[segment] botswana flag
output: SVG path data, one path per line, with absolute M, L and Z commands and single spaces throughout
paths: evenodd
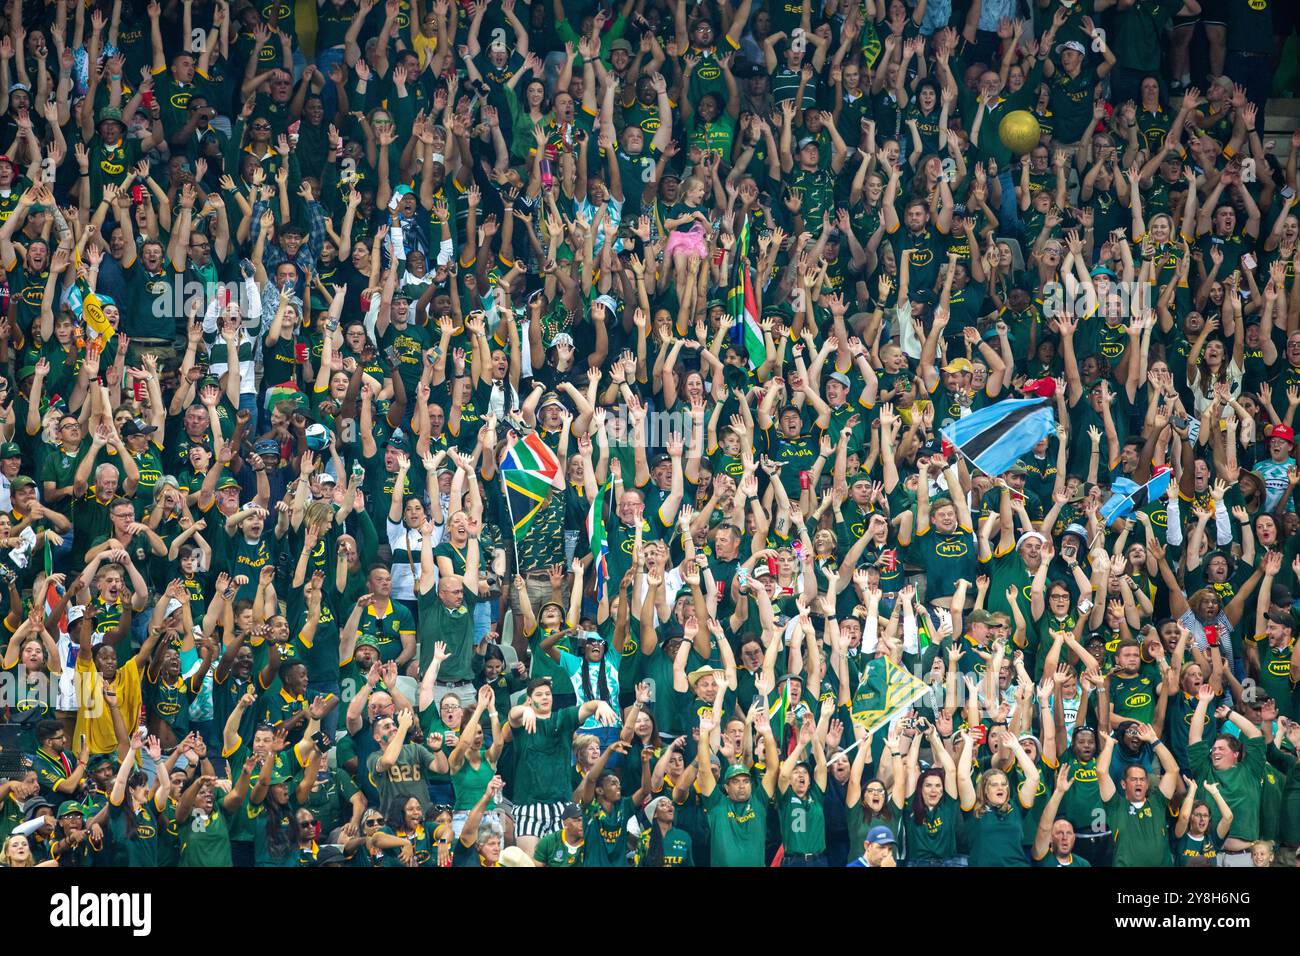
M 1054 432 L 1056 423 L 1050 400 L 1036 399 L 1010 399 L 997 402 L 951 423 L 941 430 L 944 437 L 974 465 L 988 475 L 999 475 L 1011 468 L 1020 457 L 1031 450 L 1038 441 Z
M 1153 477 L 1144 485 L 1138 486 L 1128 478 L 1116 478 L 1112 484 L 1112 494 L 1100 510 L 1103 526 L 1107 526 L 1119 518 L 1126 518 L 1153 501 L 1157 501 L 1167 493 L 1172 477 L 1172 470 L 1166 469 Z

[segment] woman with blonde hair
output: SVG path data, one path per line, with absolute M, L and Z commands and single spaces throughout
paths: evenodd
M 0 850 L 0 867 L 13 868 L 33 868 L 39 866 L 57 866 L 57 862 L 53 860 L 37 863 L 32 853 L 30 841 L 26 835 L 20 834 L 11 834 L 4 842 Z
M 1013 801 L 1010 778 L 1004 771 L 991 768 L 982 772 L 976 780 L 972 781 L 974 738 L 969 731 L 961 731 L 962 748 L 957 763 L 957 784 L 964 821 L 964 832 L 970 843 L 969 865 L 977 867 L 1018 867 L 1030 865 L 1023 844 L 1025 817 L 1034 805 L 1041 772 L 1013 734 L 1001 728 L 989 732 L 1003 735 L 1003 745 L 1011 750 L 1020 769 L 1022 779 Z

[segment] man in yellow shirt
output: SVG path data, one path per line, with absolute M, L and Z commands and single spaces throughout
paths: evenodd
M 90 754 L 115 753 L 118 748 L 118 733 L 114 726 L 114 718 L 104 699 L 104 686 L 112 688 L 125 732 L 129 738 L 140 721 L 142 704 L 141 675 L 161 635 L 159 630 L 151 628 L 139 651 L 119 667 L 115 647 L 107 642 L 93 647 L 94 622 L 94 603 L 87 605 L 77 623 L 79 648 L 75 669 L 76 673 L 78 707 L 75 733 L 78 740 L 84 733 Z M 129 610 L 124 623 L 129 634 Z

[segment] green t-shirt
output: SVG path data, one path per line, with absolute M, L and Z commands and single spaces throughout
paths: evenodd
M 792 787 L 777 795 L 776 802 L 780 820 L 782 839 L 787 854 L 822 854 L 826 850 L 825 817 L 823 809 L 824 792 L 813 782 L 804 798 L 798 797 Z
M 921 822 L 917 823 L 910 806 L 897 808 L 902 816 L 909 862 L 944 861 L 957 855 L 957 840 L 961 817 L 960 807 L 957 800 L 945 794 L 934 808 L 927 808 Z
M 564 802 L 571 800 L 573 789 L 570 785 L 572 739 L 577 727 L 578 707 L 564 708 L 546 718 L 538 718 L 535 730 L 530 733 L 521 728 L 516 728 L 513 736 L 513 747 L 515 754 L 515 775 L 512 799 L 516 805 Z
M 439 681 L 444 683 L 452 681 L 467 681 L 473 678 L 472 658 L 474 650 L 474 624 L 473 609 L 481 598 L 466 588 L 461 606 L 448 609 L 439 598 L 437 588 L 418 596 L 419 620 L 420 669 L 423 674 L 432 659 L 435 642 L 445 643 L 449 657 L 439 668 Z

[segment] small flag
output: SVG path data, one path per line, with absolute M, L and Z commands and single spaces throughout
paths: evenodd
M 869 731 L 885 724 L 901 711 L 931 689 L 927 684 L 887 657 L 876 657 L 869 662 L 851 702 L 851 715 L 854 722 Z
M 1099 511 L 1104 526 L 1108 526 L 1115 520 L 1129 516 L 1153 501 L 1157 501 L 1167 493 L 1172 477 L 1172 471 L 1166 468 L 1151 478 L 1146 484 L 1139 486 L 1128 478 L 1116 478 L 1112 484 L 1112 494 Z
M 997 402 L 943 426 L 942 435 L 975 466 L 989 475 L 999 475 L 1011 468 L 1020 457 L 1031 450 L 1038 441 L 1054 432 L 1056 423 L 1050 403 L 1043 398 L 1030 399 L 1010 399 Z
M 757 297 L 753 286 L 752 273 L 749 261 L 750 223 L 746 214 L 735 245 L 735 275 L 728 294 L 729 313 L 733 322 L 732 337 L 735 342 L 743 345 L 747 354 L 749 367 L 756 368 L 766 357 L 764 338 L 758 320 Z
M 788 722 L 787 717 L 790 707 L 789 680 L 782 680 L 780 690 L 775 690 L 770 694 L 767 702 L 770 722 L 781 753 L 785 755 Z
M 106 318 L 100 297 L 92 292 L 86 292 L 82 298 L 81 305 L 81 315 L 87 327 L 106 343 L 114 336 L 115 330 Z
M 559 470 L 559 463 L 555 454 L 535 432 L 517 441 L 507 452 L 500 466 L 515 540 L 525 539 L 533 522 L 554 486 L 553 482 Z
M 933 643 L 928 624 L 928 614 L 922 613 L 917 616 L 917 626 L 918 646 L 920 651 L 923 652 Z
M 596 576 L 595 594 L 598 603 L 604 599 L 608 576 L 608 564 L 607 560 L 609 551 L 604 511 L 607 493 L 612 485 L 612 479 L 599 487 L 590 507 L 587 519 L 587 528 Z

